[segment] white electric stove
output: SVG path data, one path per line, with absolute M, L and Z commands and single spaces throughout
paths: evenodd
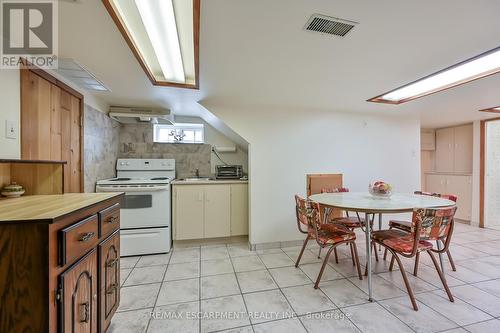
M 171 248 L 171 200 L 170 181 L 175 178 L 175 159 L 117 159 L 117 178 L 97 181 L 96 192 L 124 192 L 125 196 L 122 202 L 120 222 L 120 248 L 122 256 L 144 255 L 169 252 Z

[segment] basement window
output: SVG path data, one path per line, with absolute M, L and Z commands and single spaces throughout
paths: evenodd
M 154 142 L 161 143 L 186 143 L 197 144 L 204 143 L 204 124 L 177 123 L 173 125 L 155 124 L 153 133 L 154 137 Z

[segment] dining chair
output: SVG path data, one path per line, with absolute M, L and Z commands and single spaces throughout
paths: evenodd
M 298 267 L 302 256 L 307 244 L 310 239 L 315 239 L 321 250 L 329 247 L 315 283 L 314 288 L 318 288 L 324 270 L 332 251 L 342 244 L 347 244 L 351 247 L 355 263 L 358 273 L 359 279 L 362 280 L 362 277 L 357 249 L 355 241 L 356 237 L 355 233 L 347 228 L 339 224 L 325 223 L 321 220 L 321 208 L 318 203 L 305 199 L 295 194 L 297 222 L 299 229 L 302 233 L 307 233 L 307 235 L 294 267 Z M 305 231 L 302 227 L 308 228 Z
M 411 222 L 407 221 L 391 220 L 389 223 L 389 229 L 395 228 L 407 232 L 411 232 Z M 458 196 L 451 194 L 443 194 L 427 192 L 419 191 L 415 191 L 414 194 L 418 195 L 422 195 L 433 196 L 442 198 L 457 202 Z M 453 271 L 457 270 L 450 252 L 449 247 L 446 251 L 446 253 Z M 417 276 L 418 272 L 419 260 L 419 254 L 417 253 L 415 260 L 413 276 Z M 440 239 L 435 241 L 438 248 L 437 250 L 433 250 L 437 253 L 444 253 L 440 249 L 438 242 L 444 244 L 446 240 Z M 385 250 L 384 255 L 384 261 L 387 255 L 387 250 Z
M 438 251 L 433 249 L 433 244 L 429 241 L 445 239 L 443 252 L 448 249 L 454 225 L 454 215 L 456 211 L 456 206 L 449 208 L 438 208 L 416 209 L 413 212 L 410 232 L 398 231 L 404 233 L 399 236 L 394 236 L 397 230 L 388 230 L 374 231 L 372 234 L 372 240 L 381 245 L 392 254 L 391 264 L 388 270 L 392 271 L 395 259 L 397 262 L 412 304 L 415 311 L 419 310 L 411 287 L 408 280 L 406 273 L 399 256 L 410 258 L 416 257 L 420 252 L 427 252 L 431 259 L 439 276 L 450 301 L 454 302 L 453 296 L 448 286 L 445 278 L 433 253 Z
M 353 232 L 357 227 L 362 229 L 365 227 L 366 223 L 365 219 L 360 217 L 359 213 L 355 212 L 356 216 L 349 216 L 349 211 L 345 211 L 345 216 L 339 217 L 335 217 L 330 220 L 333 223 L 341 224 Z M 321 193 L 336 193 L 349 192 L 349 189 L 345 187 L 338 188 L 325 188 L 321 189 Z M 374 254 L 377 262 L 379 261 L 378 257 L 378 253 L 374 243 L 372 243 L 374 250 Z M 335 255 L 336 263 L 338 263 L 338 256 L 335 250 Z M 370 221 L 370 226 L 373 227 L 373 222 L 374 216 Z M 353 262 L 355 266 L 354 257 L 352 254 L 352 247 L 351 249 L 351 254 Z

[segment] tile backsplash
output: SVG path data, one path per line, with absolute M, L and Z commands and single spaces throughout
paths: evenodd
M 84 188 L 85 192 L 95 192 L 95 184 L 97 180 L 111 178 L 115 176 L 116 159 L 118 158 L 118 153 L 119 147 L 118 143 L 120 128 L 120 124 L 110 118 L 105 114 L 85 104 L 84 109 Z
M 183 178 L 195 175 L 196 169 L 198 169 L 201 176 L 209 176 L 211 173 L 211 145 L 207 144 L 175 144 L 153 143 L 153 129 L 151 124 L 131 124 L 129 125 L 121 125 L 119 133 L 119 158 L 172 158 L 176 160 L 176 170 L 177 178 Z

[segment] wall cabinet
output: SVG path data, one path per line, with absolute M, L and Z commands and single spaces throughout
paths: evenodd
M 35 160 L 63 160 L 68 163 L 64 166 L 64 192 L 83 192 L 83 164 L 82 160 L 83 150 L 82 146 L 83 126 L 82 120 L 83 96 L 64 85 L 67 88 L 61 88 L 58 80 L 39 70 L 22 69 L 21 74 L 21 158 Z
M 465 125 L 456 127 L 440 129 L 436 131 L 436 155 L 435 160 L 437 172 L 460 173 L 472 173 L 473 129 L 472 125 Z
M 214 183 L 202 185 L 182 184 L 173 185 L 173 236 L 174 240 L 180 240 L 210 238 L 225 237 L 248 234 L 248 205 L 247 184 L 219 184 Z
M 435 130 L 429 129 L 422 129 L 421 132 L 421 150 L 435 151 L 436 147 L 436 134 Z
M 38 332 L 61 333 L 71 332 L 86 333 L 106 332 L 119 303 L 120 286 L 119 207 L 122 195 L 98 193 L 90 194 L 66 194 L 55 196 L 28 196 L 13 200 L 0 200 L 0 247 L 2 251 L 2 260 L 0 260 L 0 280 L 3 284 L 0 296 L 0 332 Z M 97 228 L 111 218 L 113 214 L 113 230 Z
M 432 174 L 426 174 L 426 182 L 427 186 L 426 191 L 435 193 L 446 194 L 453 194 L 458 196 L 457 204 L 458 208 L 455 217 L 459 219 L 470 221 L 472 213 L 472 177 L 467 175 Z

